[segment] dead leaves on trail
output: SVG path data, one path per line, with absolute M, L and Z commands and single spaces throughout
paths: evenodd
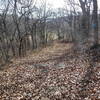
M 69 51 L 68 49 L 71 44 L 55 43 L 54 46 L 45 48 L 39 52 L 32 55 L 28 57 L 18 60 L 16 60 L 11 66 L 10 64 L 11 67 L 2 71 L 0 71 L 0 100 L 100 100 L 100 64 L 96 62 L 95 67 L 91 67 L 90 58 L 87 53 L 78 51 L 77 53 L 74 51 Z

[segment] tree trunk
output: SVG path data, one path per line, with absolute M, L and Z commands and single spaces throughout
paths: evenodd
M 97 0 L 93 0 L 93 24 L 94 36 L 94 44 L 98 44 L 98 5 Z

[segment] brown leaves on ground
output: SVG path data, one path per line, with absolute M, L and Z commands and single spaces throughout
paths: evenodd
M 27 57 L 18 60 L 16 59 L 13 64 L 9 65 L 9 68 L 0 71 L 0 100 L 100 100 L 100 63 L 92 63 L 91 58 L 87 53 L 80 51 L 80 50 L 76 52 L 71 50 L 72 44 L 58 43 L 54 43 L 54 45 L 43 49 L 39 52 L 37 52 Z

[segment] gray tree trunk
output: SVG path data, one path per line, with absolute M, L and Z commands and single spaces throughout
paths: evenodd
M 98 5 L 97 0 L 93 0 L 93 24 L 94 36 L 94 44 L 98 44 Z

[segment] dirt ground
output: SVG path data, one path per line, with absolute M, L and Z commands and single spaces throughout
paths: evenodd
M 13 63 L 9 65 L 2 70 L 0 72 L 0 100 L 100 100 L 100 63 L 96 62 L 95 64 L 91 62 L 90 55 L 89 55 L 83 51 L 78 50 L 80 51 L 75 52 L 75 51 L 71 49 L 73 48 L 73 44 L 71 43 L 66 43 L 54 42 L 53 46 L 49 46 L 40 50 L 35 51 L 26 57 L 18 59 L 13 59 L 12 61 Z

